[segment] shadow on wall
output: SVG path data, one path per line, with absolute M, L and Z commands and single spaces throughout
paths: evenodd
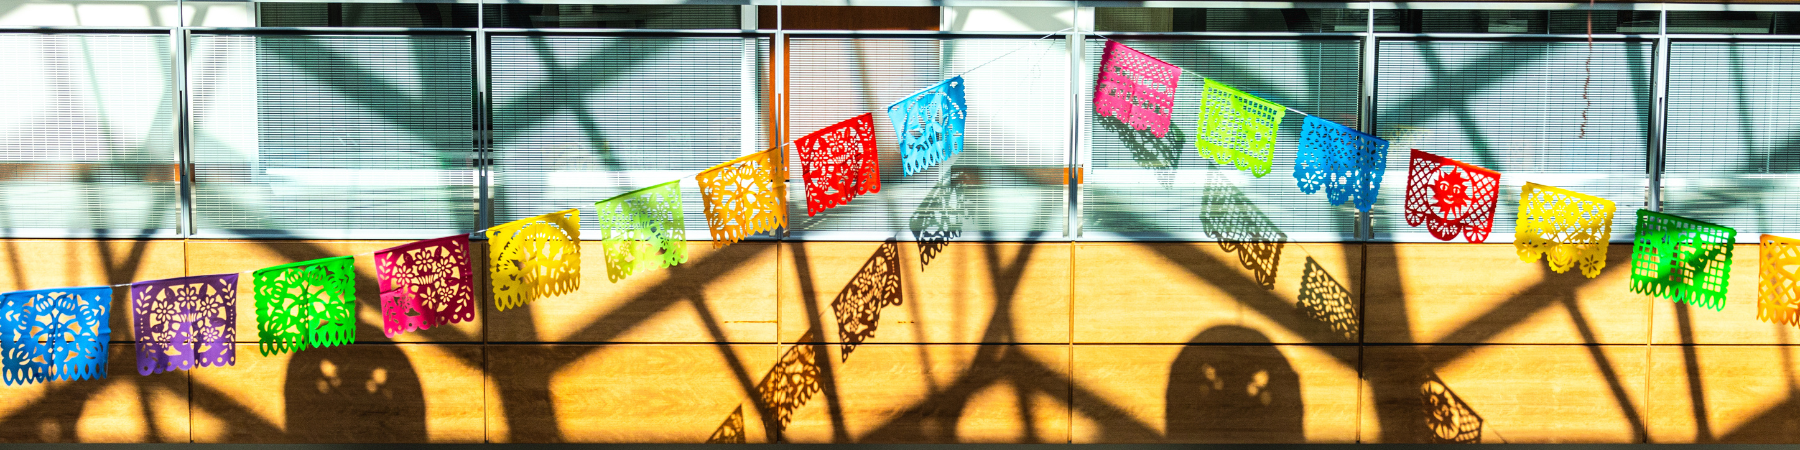
M 347 345 L 329 348 L 309 349 L 295 353 L 287 366 L 285 397 L 288 442 L 394 442 L 407 443 L 428 441 L 424 396 L 418 376 L 406 355 L 393 345 Z
M 909 228 L 919 246 L 921 266 L 922 271 L 951 241 L 960 237 L 964 226 L 965 213 L 964 208 L 970 204 L 961 186 L 967 176 L 965 172 L 951 170 L 948 175 L 938 182 L 927 194 L 910 218 Z
M 1178 126 L 1171 126 L 1164 138 L 1156 138 L 1149 130 L 1136 130 L 1116 119 L 1096 116 L 1094 120 L 1107 132 L 1118 136 L 1120 141 L 1130 150 L 1132 159 L 1142 168 L 1152 170 L 1161 186 L 1166 189 L 1170 189 L 1174 186 L 1176 171 L 1188 142 L 1185 132 Z
M 899 306 L 903 302 L 897 240 L 890 238 L 877 249 L 831 303 L 836 316 L 842 350 L 841 360 L 846 362 L 857 345 L 873 337 L 878 325 L 881 309 L 888 306 Z
M 1171 442 L 1192 443 L 1304 442 L 1304 405 L 1300 393 L 1299 376 L 1286 359 L 1264 334 L 1252 329 L 1234 326 L 1221 326 L 1205 330 L 1189 342 L 1172 364 L 1166 395 L 1166 439 Z M 1204 342 L 1230 342 L 1238 345 L 1198 344 Z
M 1357 306 L 1353 295 L 1333 277 L 1311 256 L 1307 255 L 1298 299 L 1297 306 L 1304 317 L 1327 325 L 1334 333 L 1350 342 L 1357 341 L 1360 328 Z
M 1220 172 L 1210 172 L 1207 177 L 1202 193 L 1203 212 L 1199 217 L 1202 229 L 1208 237 L 1217 240 L 1224 251 L 1237 254 L 1241 265 L 1253 272 L 1256 281 L 1266 289 L 1273 289 L 1279 264 L 1280 254 L 1288 239 L 1287 235 L 1275 226 L 1269 218 Z

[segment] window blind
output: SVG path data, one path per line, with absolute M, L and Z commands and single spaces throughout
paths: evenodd
M 1800 43 L 1677 42 L 1670 49 L 1668 124 L 1663 184 L 1664 212 L 1737 228 L 1740 242 L 1755 243 L 1762 233 L 1800 233 L 1800 145 L 1800 111 L 1793 106 L 1800 102 L 1800 79 L 1796 79 L 1794 68 L 1800 65 Z

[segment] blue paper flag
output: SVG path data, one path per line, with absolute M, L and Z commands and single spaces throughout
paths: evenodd
M 110 340 L 109 317 L 113 289 L 109 286 L 96 286 L 19 291 L 0 294 L 0 363 L 6 385 L 37 383 L 53 380 L 76 380 L 104 377 L 107 358 L 107 344 Z
M 1307 116 L 1304 120 L 1302 134 L 1295 162 L 1294 175 L 1302 192 L 1310 194 L 1315 193 L 1323 186 L 1331 204 L 1336 205 L 1352 200 L 1358 211 L 1369 212 L 1375 202 L 1386 165 L 1386 155 L 1389 145 L 1387 141 L 1315 116 Z
M 959 153 L 963 147 L 966 110 L 963 79 L 958 76 L 943 81 L 888 106 L 888 114 L 898 137 L 903 163 L 903 174 L 909 175 L 925 170 Z

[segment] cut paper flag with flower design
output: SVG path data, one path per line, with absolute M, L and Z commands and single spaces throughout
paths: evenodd
M 135 350 L 139 375 L 148 375 L 176 370 L 189 370 L 196 366 L 221 367 L 235 364 L 236 309 L 239 273 L 185 277 L 132 283 L 129 289 L 133 309 L 132 316 L 136 339 Z
M 772 232 L 787 226 L 785 181 L 787 176 L 785 155 L 782 146 L 738 158 L 702 171 L 696 176 L 703 198 L 704 213 L 711 232 L 714 248 L 720 248 L 739 241 L 750 235 L 765 232 Z
M 609 280 L 615 283 L 635 273 L 674 266 L 686 262 L 688 257 L 685 224 L 679 179 L 630 192 L 596 203 L 597 219 Z
M 1522 261 L 1534 262 L 1541 256 L 1547 255 L 1548 266 L 1557 273 L 1564 273 L 1578 262 L 1586 278 L 1596 278 L 1604 266 L 1615 208 L 1613 201 L 1560 188 L 1527 182 L 1521 194 L 1520 209 L 1515 230 L 1515 248 Z
M 826 209 L 846 204 L 854 197 L 879 192 L 881 187 L 879 160 L 874 133 L 873 113 L 866 113 L 814 132 L 793 142 L 802 167 L 807 200 L 808 217 Z
M 467 234 L 414 242 L 378 251 L 373 255 L 377 271 L 384 334 L 390 338 L 406 332 L 429 329 L 436 326 L 474 320 L 473 276 L 469 256 L 470 241 Z
M 94 286 L 45 289 L 10 292 L 0 295 L 0 371 L 6 385 L 38 383 L 56 380 L 80 380 L 106 377 L 107 345 L 111 337 L 109 325 L 112 290 L 111 286 Z
M 1386 170 L 1386 156 L 1389 145 L 1387 141 L 1315 116 L 1308 116 L 1304 118 L 1302 134 L 1295 162 L 1294 175 L 1301 192 L 1312 194 L 1324 189 L 1331 204 L 1338 206 L 1350 200 L 1359 211 L 1369 212 L 1375 202 L 1383 175 Z
M 1404 217 L 1409 226 L 1425 226 L 1432 236 L 1440 240 L 1451 240 L 1461 234 L 1468 243 L 1483 243 L 1491 231 L 1497 203 L 1500 173 L 1452 159 L 1413 149 L 1411 155 L 1404 209 Z
M 888 113 L 898 139 L 902 157 L 904 175 L 910 175 L 927 169 L 961 152 L 964 141 L 964 127 L 967 114 L 964 92 L 965 86 L 962 78 L 959 76 L 944 80 L 937 84 L 917 92 L 888 106 Z
M 491 228 L 487 232 L 490 261 L 490 276 L 497 309 L 502 311 L 523 305 L 540 298 L 565 294 L 579 288 L 580 276 L 580 221 L 578 208 L 523 219 Z
M 1640 209 L 1637 213 L 1636 234 L 1631 261 L 1631 291 L 1721 311 L 1725 305 L 1736 231 L 1732 228 L 1658 212 Z
M 1208 78 L 1204 80 L 1203 96 L 1198 122 L 1198 135 L 1195 141 L 1199 154 L 1213 159 L 1220 164 L 1230 164 L 1240 170 L 1247 170 L 1260 179 L 1271 171 L 1277 130 L 1286 112 L 1286 107 L 1243 92 L 1226 84 Z
M 1114 117 L 1137 130 L 1149 129 L 1156 138 L 1163 138 L 1170 129 L 1174 104 L 1174 96 L 1181 74 L 1180 68 L 1147 55 L 1119 42 L 1110 40 L 1106 43 L 1094 94 L 1094 110 L 1104 117 Z
M 265 356 L 282 353 L 355 343 L 354 256 L 341 256 L 281 265 L 258 270 L 253 273 L 254 293 L 258 319 L 259 351 Z
M 1760 239 L 1758 298 L 1758 319 L 1766 322 L 1800 326 L 1800 240 L 1764 234 Z

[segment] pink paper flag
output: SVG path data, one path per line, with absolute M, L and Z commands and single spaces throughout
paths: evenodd
M 473 284 L 468 252 L 470 241 L 466 234 L 415 242 L 379 251 L 375 255 L 385 335 L 391 337 L 409 331 L 430 329 L 435 326 L 474 320 Z
M 1138 130 L 1150 129 L 1157 138 L 1164 137 L 1171 125 L 1174 96 L 1181 73 L 1181 69 L 1115 41 L 1107 41 L 1094 94 L 1094 109 L 1102 116 L 1114 117 Z

